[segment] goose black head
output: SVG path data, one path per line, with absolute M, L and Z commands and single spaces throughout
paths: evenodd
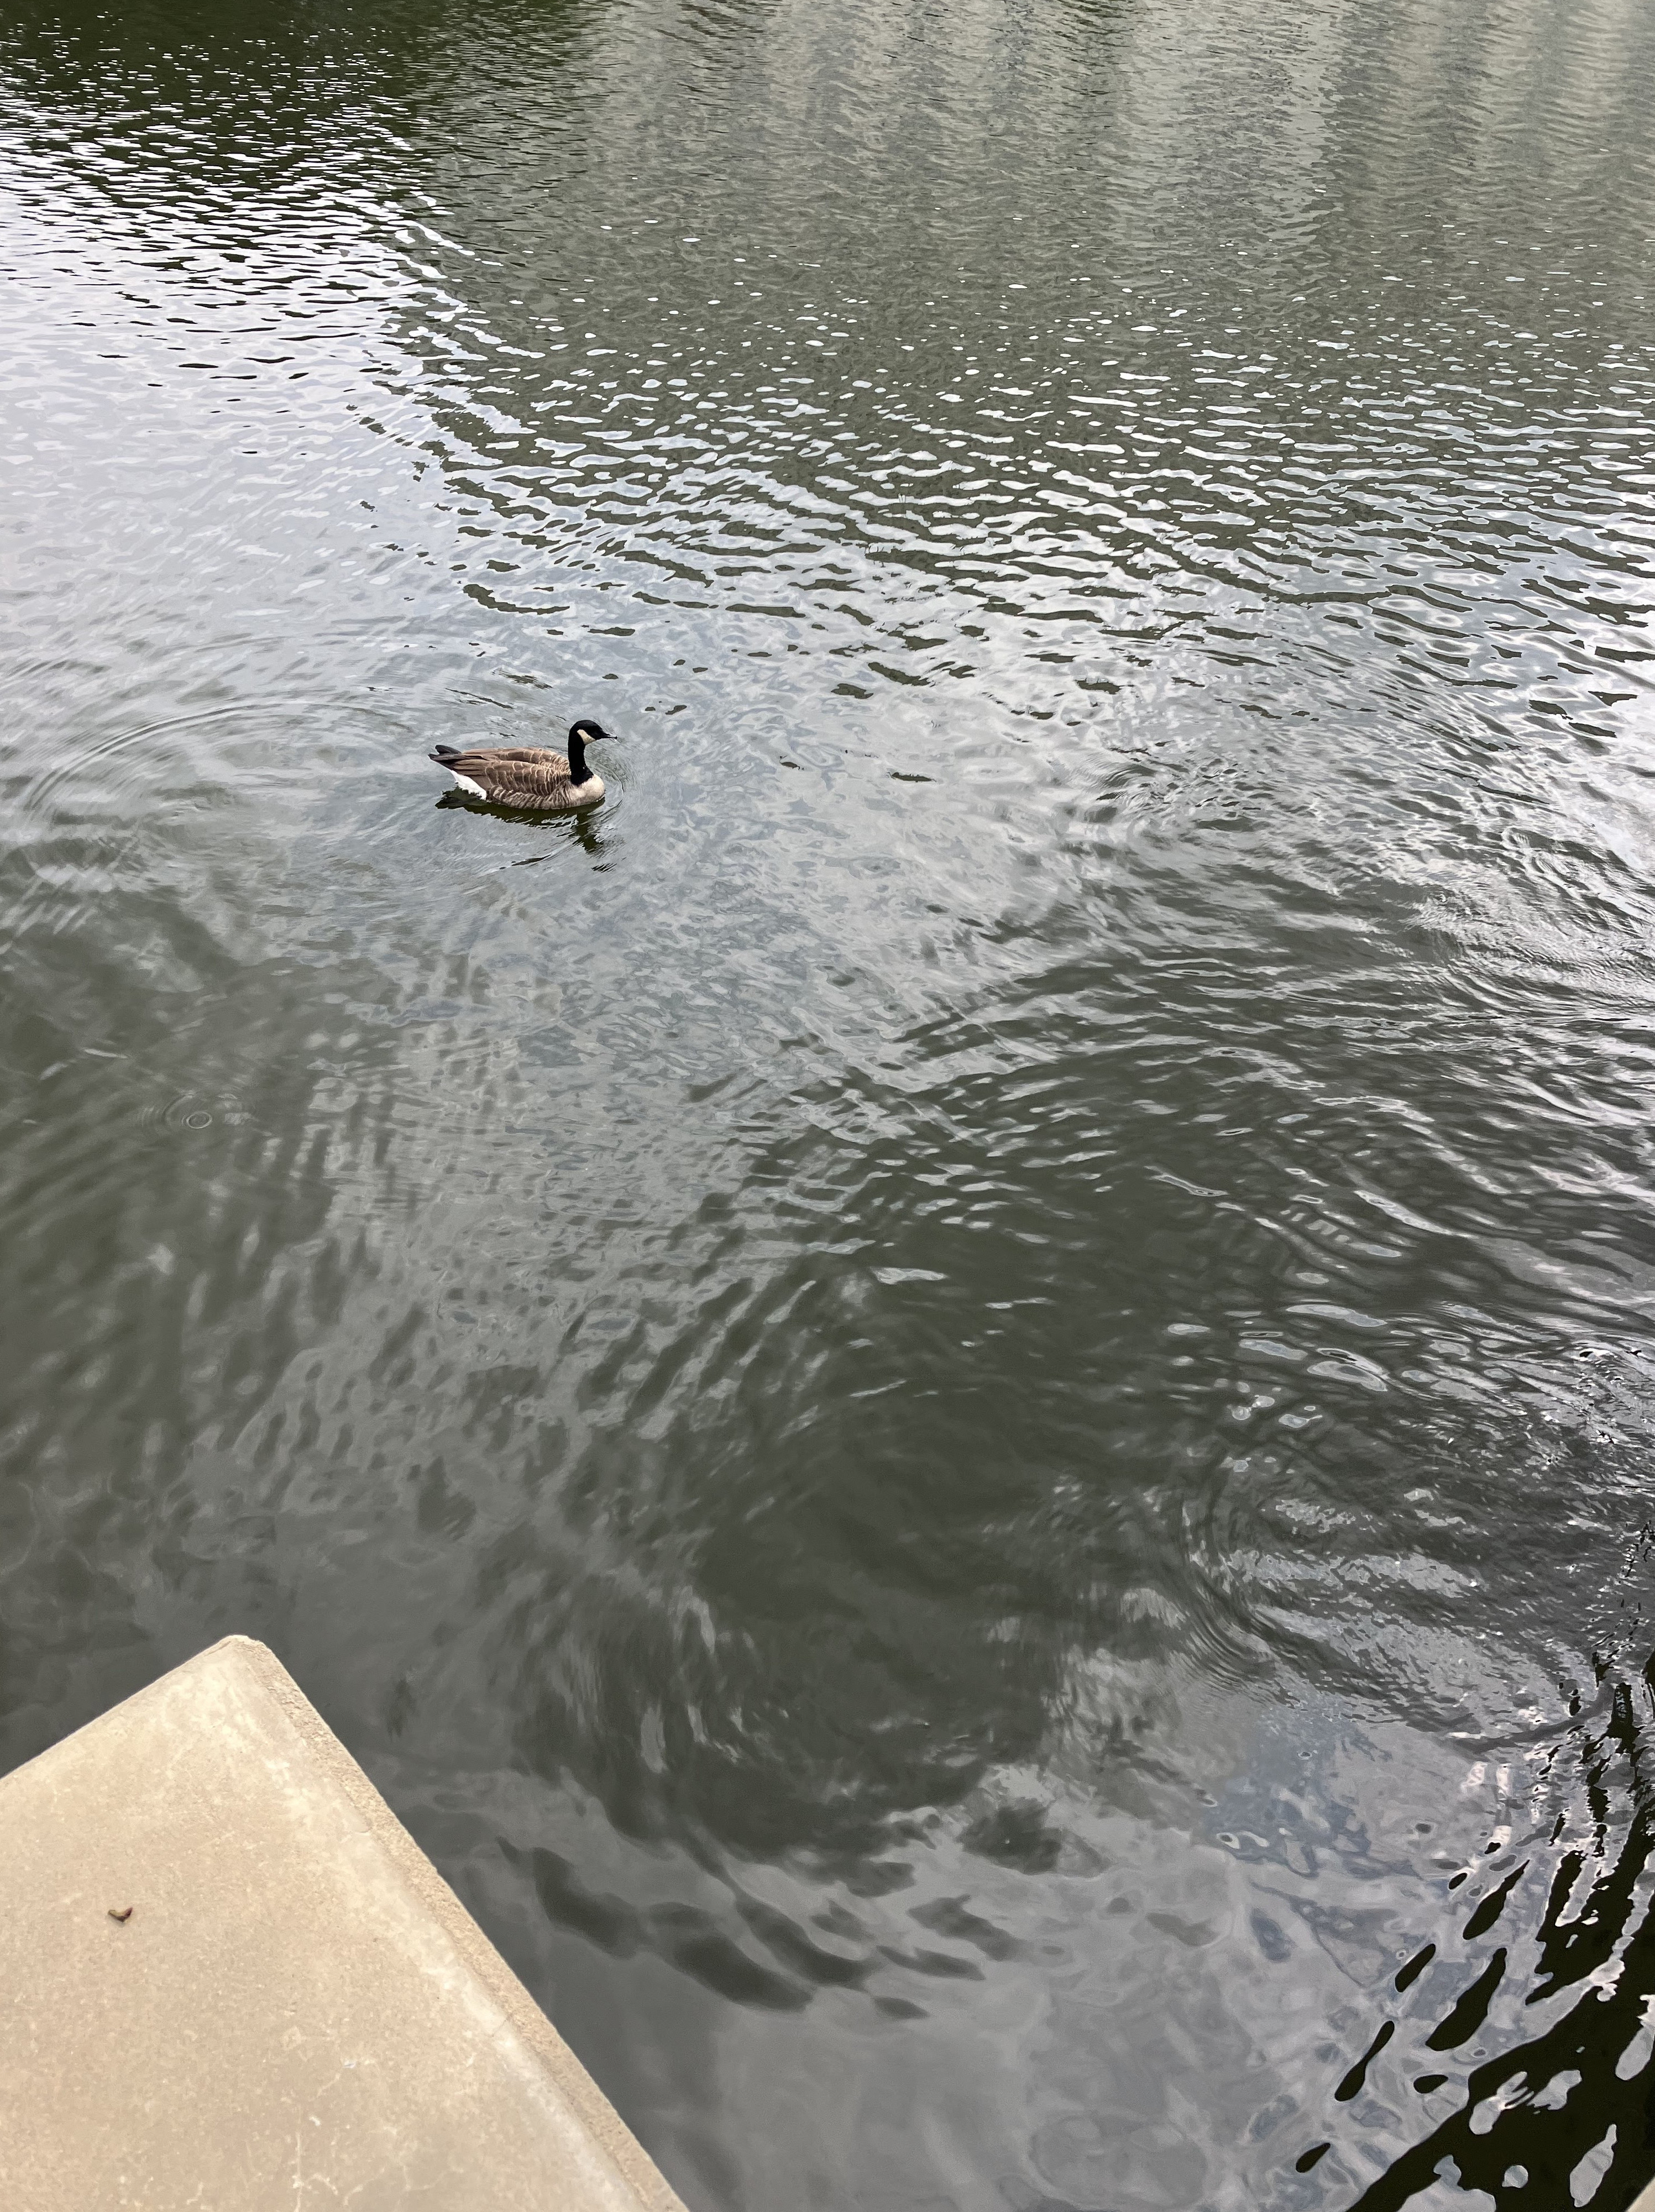
M 611 740 L 611 735 L 591 718 L 581 718 L 571 726 L 569 734 L 571 752 L 577 741 L 582 745 L 594 742 Z

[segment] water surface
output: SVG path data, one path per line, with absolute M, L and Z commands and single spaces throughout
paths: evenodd
M 697 2212 L 1175 2212 L 1175 2208 L 1623 2204 L 1650 2172 L 1650 1459 L 1655 1249 L 1655 687 L 1651 657 L 1654 16 L 1625 1 L 881 5 L 659 0 L 217 8 L 14 9 L 0 38 L 0 1755 L 19 1761 L 222 1632 L 265 1638 L 358 1754 Z M 577 713 L 618 731 L 595 817 L 537 825 L 441 802 L 430 744 L 554 742 Z

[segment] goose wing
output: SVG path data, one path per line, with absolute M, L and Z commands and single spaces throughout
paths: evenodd
M 495 749 L 466 752 L 443 763 L 453 773 L 479 785 L 490 796 L 508 796 L 532 804 L 538 799 L 551 799 L 568 789 L 570 767 L 565 756 L 547 749 Z

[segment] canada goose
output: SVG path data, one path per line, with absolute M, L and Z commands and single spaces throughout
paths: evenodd
M 545 749 L 497 749 L 465 751 L 439 744 L 429 757 L 452 774 L 459 788 L 498 805 L 541 811 L 587 806 L 602 799 L 605 785 L 585 760 L 587 744 L 609 739 L 610 734 L 593 720 L 584 718 L 575 722 L 568 733 L 568 756 Z

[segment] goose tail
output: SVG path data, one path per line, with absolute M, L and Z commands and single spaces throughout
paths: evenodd
M 462 757 L 458 748 L 439 744 L 429 756 L 431 760 L 441 765 L 447 766 Z

